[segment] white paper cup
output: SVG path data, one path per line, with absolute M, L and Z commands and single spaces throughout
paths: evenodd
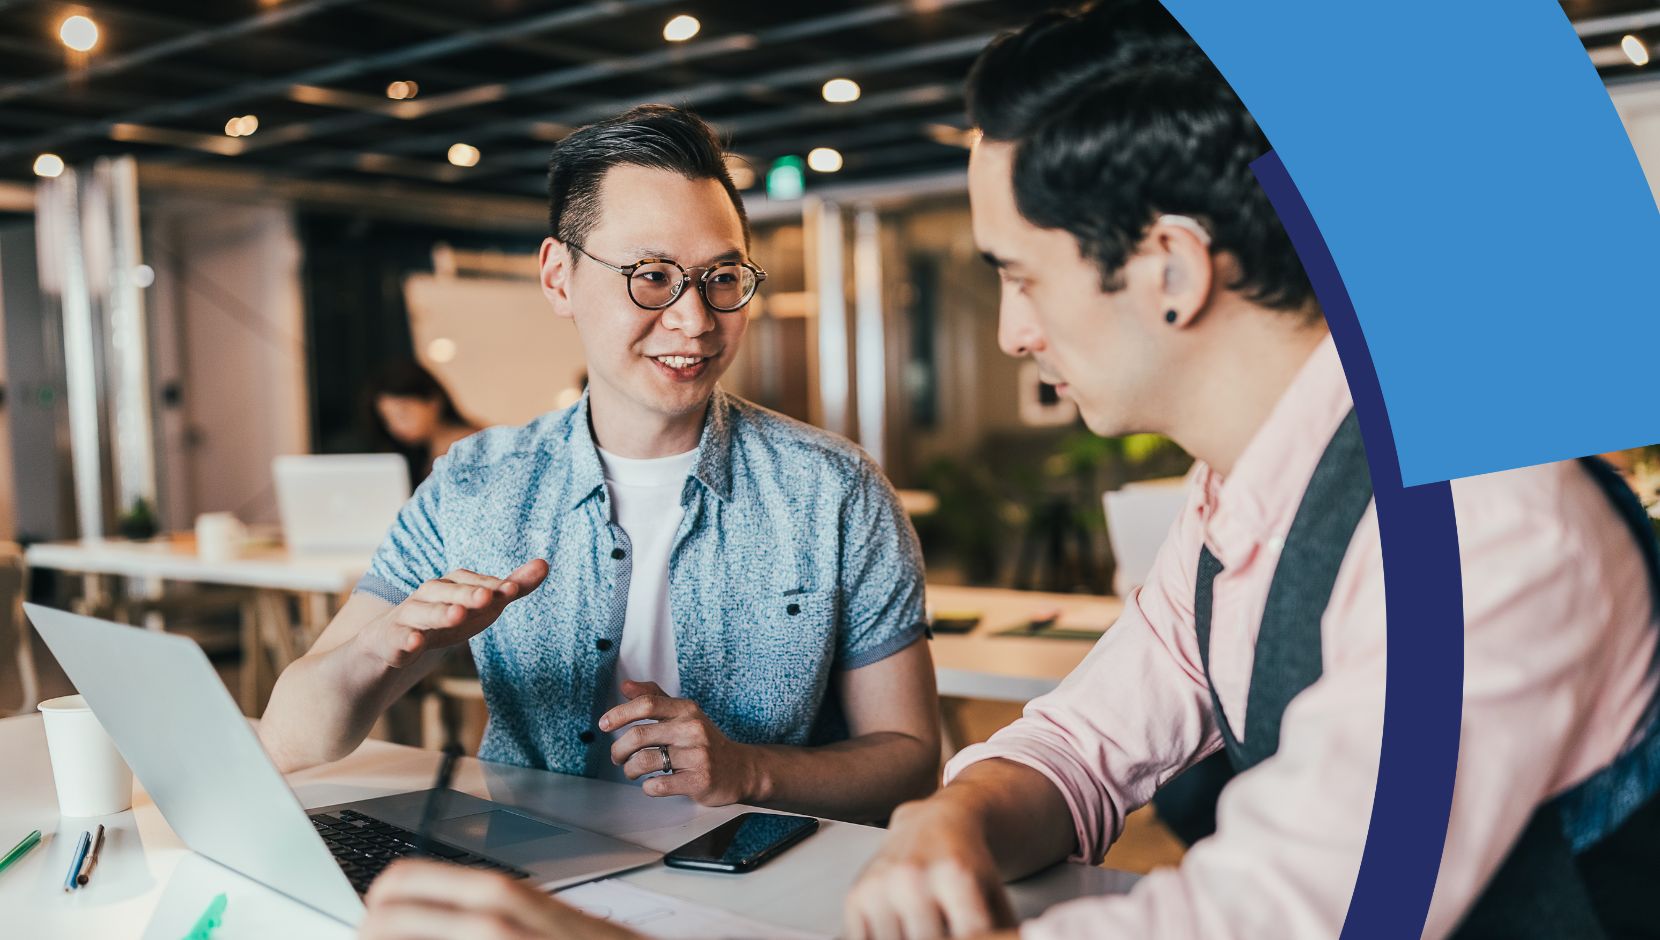
M 132 804 L 133 775 L 99 721 L 79 694 L 47 700 L 37 706 L 43 718 L 61 815 L 68 817 L 104 816 L 129 810 Z
M 197 554 L 203 560 L 213 562 L 229 560 L 239 556 L 247 535 L 246 527 L 230 512 L 212 512 L 198 515 L 195 524 Z

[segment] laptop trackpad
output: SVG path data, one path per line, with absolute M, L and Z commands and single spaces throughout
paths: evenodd
M 498 809 L 445 820 L 432 824 L 432 835 L 441 841 L 462 846 L 485 850 L 496 849 L 532 840 L 566 834 L 566 830 L 540 822 L 510 811 Z

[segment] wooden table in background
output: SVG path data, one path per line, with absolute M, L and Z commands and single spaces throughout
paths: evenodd
M 241 624 L 244 661 L 239 699 L 245 713 L 257 714 L 263 685 L 307 649 L 369 565 L 369 555 L 294 555 L 280 548 L 249 549 L 235 559 L 203 560 L 189 541 L 134 541 L 110 539 L 44 543 L 29 547 L 25 554 L 26 565 L 80 574 L 84 577 L 83 612 L 111 613 L 113 593 L 104 579 L 119 576 L 145 582 L 173 581 L 247 589 L 248 595 L 242 606 Z M 301 618 L 297 624 L 288 604 L 292 594 L 301 598 Z
M 1083 660 L 1095 643 L 1094 639 L 999 635 L 1004 631 L 1027 624 L 1036 616 L 1059 613 L 1058 627 L 1104 629 L 1117 620 L 1123 606 L 1121 599 L 1109 596 L 1047 593 L 1004 589 L 929 585 L 927 589 L 928 606 L 934 615 L 971 611 L 981 617 L 974 631 L 964 634 L 937 634 L 932 642 L 939 692 L 944 696 L 1021 703 L 1051 690 Z

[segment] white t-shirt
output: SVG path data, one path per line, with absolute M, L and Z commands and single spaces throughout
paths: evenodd
M 669 556 L 684 514 L 680 501 L 686 479 L 695 464 L 697 450 L 665 458 L 641 459 L 623 458 L 600 449 L 599 453 L 615 522 L 628 534 L 632 562 L 624 628 L 620 646 L 610 706 L 626 701 L 621 691 L 622 681 L 656 682 L 669 696 L 679 696 L 680 689 L 674 632 L 669 605 L 668 576 Z M 622 768 L 605 762 L 603 777 L 626 782 Z M 612 733 L 613 740 L 627 729 L 622 727 Z

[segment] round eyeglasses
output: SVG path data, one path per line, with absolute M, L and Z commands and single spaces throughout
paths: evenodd
M 665 309 L 677 301 L 696 274 L 697 289 L 709 309 L 725 313 L 736 312 L 748 304 L 768 273 L 749 262 L 728 261 L 702 267 L 685 268 L 670 259 L 646 258 L 624 266 L 614 265 L 595 257 L 578 245 L 570 244 L 571 248 L 603 267 L 626 277 L 629 296 L 639 308 L 654 311 Z

